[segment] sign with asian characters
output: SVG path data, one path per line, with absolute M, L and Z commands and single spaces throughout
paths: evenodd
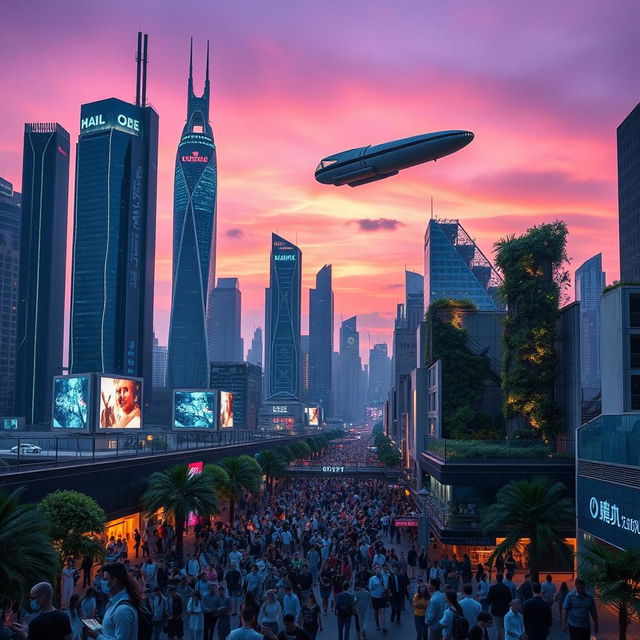
M 591 496 L 589 504 L 589 510 L 592 518 L 597 519 L 609 525 L 614 526 L 626 531 L 640 535 L 640 520 L 628 517 L 628 515 L 622 514 L 617 504 L 611 503 L 607 500 L 600 500 L 594 496 Z
M 415 517 L 400 517 L 395 519 L 395 528 L 402 527 L 419 527 L 419 519 Z

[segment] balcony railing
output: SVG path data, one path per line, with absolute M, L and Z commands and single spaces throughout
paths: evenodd
M 480 530 L 480 514 L 475 514 L 471 515 L 454 513 L 451 508 L 443 504 L 435 497 L 429 496 L 424 499 L 426 509 L 437 522 L 442 529 L 455 529 L 476 530 Z
M 424 442 L 424 449 L 427 454 L 448 462 L 472 461 L 477 462 L 498 462 L 507 463 L 521 461 L 563 460 L 573 459 L 573 449 L 568 441 L 558 441 L 553 449 L 541 440 L 458 440 L 426 436 Z
M 29 435 L 23 432 L 19 437 L 12 437 L 5 433 L 0 439 L 0 473 L 28 469 L 103 461 L 119 458 L 160 455 L 202 449 L 216 448 L 290 436 L 288 432 L 258 432 L 231 429 L 210 433 L 183 433 L 171 432 L 99 434 L 80 436 L 59 436 L 43 437 L 37 434 Z

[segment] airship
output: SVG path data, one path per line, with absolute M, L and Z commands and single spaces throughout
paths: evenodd
M 400 170 L 430 161 L 434 161 L 458 151 L 470 143 L 475 136 L 472 132 L 461 130 L 452 130 L 429 133 L 380 144 L 367 146 L 340 152 L 322 159 L 315 172 L 315 177 L 318 182 L 337 186 L 346 185 L 354 187 L 390 177 L 398 174 Z

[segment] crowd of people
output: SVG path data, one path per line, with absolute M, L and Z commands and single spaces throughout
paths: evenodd
M 492 585 L 482 564 L 473 569 L 469 557 L 444 556 L 430 564 L 426 550 L 418 546 L 416 529 L 396 527 L 396 517 L 413 515 L 413 504 L 404 489 L 382 480 L 335 477 L 277 482 L 274 489 L 240 502 L 235 523 L 200 518 L 187 539 L 188 552 L 182 563 L 175 553 L 175 530 L 165 521 L 134 531 L 133 541 L 109 540 L 107 562 L 96 569 L 84 558 L 81 577 L 72 558 L 63 572 L 60 586 L 64 612 L 53 609 L 51 586 L 43 582 L 31 589 L 31 614 L 12 619 L 8 637 L 50 640 L 78 640 L 89 637 L 104 640 L 215 640 L 315 640 L 333 615 L 337 622 L 337 640 L 364 639 L 377 631 L 384 635 L 412 611 L 416 640 L 489 640 L 489 628 L 496 640 L 544 640 L 550 628 L 553 602 L 560 603 L 572 640 L 581 640 L 584 617 L 594 616 L 593 600 L 578 582 L 574 591 L 556 589 L 550 575 L 541 586 L 528 575 L 519 587 L 514 584 L 509 557 Z M 363 462 L 371 455 L 370 438 L 365 437 L 332 450 L 325 457 L 327 464 L 346 461 L 347 449 L 351 460 Z M 408 552 L 395 548 L 401 542 Z

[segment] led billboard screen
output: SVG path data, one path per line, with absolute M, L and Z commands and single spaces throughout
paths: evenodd
M 174 417 L 173 424 L 174 428 L 212 429 L 216 429 L 215 411 L 216 391 L 175 390 L 174 395 Z
M 319 407 L 305 407 L 305 411 L 307 418 L 307 422 L 308 426 L 319 426 Z
M 142 381 L 139 379 L 119 377 L 100 377 L 99 415 L 98 424 L 98 429 L 140 429 L 142 421 Z
M 20 418 L 16 417 L 7 417 L 0 419 L 2 420 L 1 425 L 3 430 L 18 430 L 19 426 Z
M 234 426 L 233 393 L 230 392 L 220 391 L 220 405 L 219 416 L 220 428 L 230 428 Z
M 53 391 L 52 425 L 53 429 L 90 429 L 90 379 L 88 375 L 80 375 L 54 378 Z

